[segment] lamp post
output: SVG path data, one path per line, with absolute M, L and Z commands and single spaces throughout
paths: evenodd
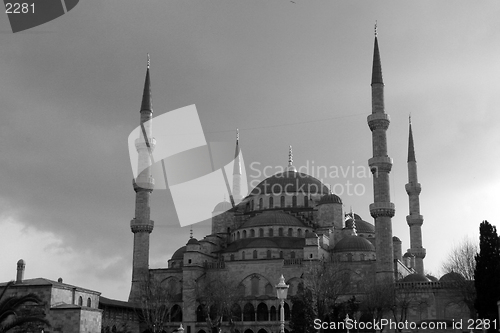
M 280 301 L 281 306 L 280 311 L 280 333 L 285 333 L 284 327 L 285 323 L 284 312 L 284 300 L 286 299 L 289 286 L 289 285 L 285 284 L 285 280 L 282 274 L 279 281 L 279 282 L 276 286 L 275 285 L 277 293 L 277 297 Z

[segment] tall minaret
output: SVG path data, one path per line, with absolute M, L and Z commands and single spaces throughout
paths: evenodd
M 233 189 L 232 193 L 235 205 L 241 202 L 242 197 L 241 192 L 241 176 L 242 174 L 241 167 L 239 141 L 239 132 L 237 128 L 236 133 L 236 141 L 235 158 L 233 170 Z
M 409 197 L 409 210 L 410 214 L 406 217 L 407 222 L 410 228 L 410 249 L 407 251 L 415 257 L 415 268 L 418 273 L 424 275 L 424 267 L 423 260 L 426 255 L 426 250 L 422 246 L 422 236 L 421 227 L 423 223 L 423 217 L 420 213 L 419 195 L 421 191 L 421 186 L 418 182 L 417 173 L 417 166 L 415 156 L 411 122 L 411 117 L 409 123 L 408 159 L 408 182 L 405 187 Z
M 133 186 L 136 193 L 135 216 L 131 221 L 130 226 L 134 236 L 133 261 L 132 282 L 131 291 L 129 297 L 129 301 L 135 301 L 139 299 L 149 272 L 149 238 L 154 226 L 154 222 L 150 220 L 150 196 L 154 186 L 154 180 L 151 175 L 150 167 L 153 163 L 152 156 L 156 141 L 152 136 L 152 124 L 151 120 L 153 111 L 152 106 L 150 76 L 150 61 L 148 56 L 148 62 L 143 95 L 140 113 L 140 137 L 136 139 L 135 143 L 138 154 L 138 169 L 139 175 L 133 181 Z
M 375 220 L 375 231 L 376 237 L 375 241 L 376 255 L 376 282 L 387 282 L 394 281 L 394 262 L 392 232 L 392 223 L 391 219 L 395 213 L 395 206 L 390 200 L 390 189 L 389 176 L 392 166 L 392 160 L 387 154 L 387 143 L 386 132 L 389 126 L 390 120 L 384 109 L 384 87 L 377 36 L 377 28 L 375 25 L 375 34 L 373 64 L 371 88 L 372 92 L 372 114 L 367 117 L 369 127 L 372 132 L 373 156 L 368 162 L 373 176 L 374 198 L 374 203 L 370 204 L 370 211 L 371 215 Z

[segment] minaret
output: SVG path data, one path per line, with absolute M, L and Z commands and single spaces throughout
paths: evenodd
M 242 173 L 241 168 L 241 163 L 239 143 L 239 132 L 237 128 L 236 133 L 236 139 L 235 158 L 233 172 L 233 188 L 232 193 L 235 205 L 241 202 L 242 197 L 241 192 L 241 177 Z
M 392 160 L 387 154 L 387 141 L 386 132 L 389 126 L 390 120 L 389 116 L 385 113 L 384 104 L 384 87 L 377 36 L 377 28 L 375 25 L 375 34 L 373 64 L 371 88 L 372 92 L 372 114 L 367 117 L 369 127 L 372 132 L 373 156 L 368 162 L 373 175 L 374 203 L 370 204 L 370 212 L 375 221 L 376 272 L 376 282 L 389 282 L 394 281 L 394 262 L 392 232 L 392 223 L 391 219 L 395 213 L 395 206 L 390 200 L 390 189 L 389 176 L 392 166 Z
M 406 217 L 407 222 L 410 228 L 410 249 L 407 251 L 415 257 L 415 270 L 422 275 L 424 274 L 424 267 L 423 260 L 426 255 L 426 251 L 422 246 L 422 236 L 421 227 L 423 223 L 423 217 L 420 213 L 419 195 L 421 191 L 421 186 L 418 182 L 417 173 L 417 166 L 415 156 L 414 146 L 411 123 L 411 117 L 409 123 L 408 159 L 408 182 L 405 187 L 409 198 L 409 210 L 410 214 Z
M 154 186 L 154 180 L 151 175 L 150 167 L 153 163 L 152 156 L 156 141 L 152 136 L 152 115 L 153 111 L 152 106 L 150 76 L 150 62 L 148 53 L 148 62 L 143 95 L 140 113 L 140 137 L 136 139 L 135 144 L 138 154 L 138 178 L 133 180 L 133 186 L 136 193 L 135 216 L 131 221 L 130 226 L 134 236 L 133 261 L 132 282 L 131 291 L 129 297 L 129 301 L 135 301 L 140 298 L 143 288 L 145 282 L 148 278 L 149 270 L 149 238 L 154 226 L 154 222 L 150 220 L 150 196 Z

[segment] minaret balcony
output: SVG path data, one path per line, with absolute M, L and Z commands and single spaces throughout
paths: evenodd
M 148 149 L 154 150 L 154 148 L 156 144 L 156 139 L 154 138 L 148 138 L 147 143 L 149 144 L 146 144 L 146 140 L 141 136 L 141 137 L 136 139 L 135 142 L 136 150 L 142 150 L 150 148 Z
M 373 113 L 368 116 L 367 119 L 370 130 L 374 130 L 379 129 L 387 130 L 389 126 L 390 122 L 390 118 L 388 114 L 380 112 L 376 112 L 378 113 Z
M 371 203 L 369 207 L 370 213 L 373 218 L 382 217 L 380 216 L 393 217 L 395 214 L 395 206 L 393 203 L 389 202 L 378 202 L 374 203 Z
M 131 231 L 134 233 L 140 232 L 144 232 L 151 233 L 154 227 L 154 221 L 150 220 L 149 221 L 148 223 L 143 223 L 135 218 L 133 219 L 132 219 L 130 223 Z
M 136 179 L 133 179 L 133 185 L 134 189 L 136 192 L 140 190 L 148 190 L 152 191 L 154 189 L 155 181 L 154 179 L 151 175 L 147 178 L 141 175 Z
M 388 173 L 391 171 L 393 162 L 392 158 L 391 158 L 387 156 L 376 156 L 378 157 L 373 157 L 368 160 L 368 163 L 371 171 L 375 176 L 376 177 L 378 176 L 378 172 L 383 172 Z
M 412 248 L 407 251 L 416 257 L 420 259 L 424 259 L 426 255 L 426 249 L 424 248 Z
M 416 183 L 410 182 L 405 185 L 405 188 L 408 195 L 412 195 L 416 194 L 417 195 L 421 193 L 421 185 L 420 183 Z
M 423 223 L 423 219 L 424 219 L 422 215 L 407 215 L 406 218 L 407 222 L 410 227 L 413 226 L 421 226 Z

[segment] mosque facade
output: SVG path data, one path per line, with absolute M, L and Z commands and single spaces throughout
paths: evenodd
M 257 333 L 279 332 L 279 306 L 275 286 L 283 274 L 289 287 L 285 306 L 285 332 L 289 331 L 290 313 L 293 305 L 290 298 L 297 294 L 300 282 L 317 267 L 328 265 L 340 273 L 336 278 L 346 281 L 345 288 L 339 291 L 339 301 L 355 298 L 360 302 L 375 284 L 395 282 L 399 292 L 410 290 L 415 297 L 408 307 L 408 320 L 418 322 L 425 320 L 456 320 L 470 317 L 467 308 L 451 292 L 450 276 L 445 275 L 440 280 L 424 274 L 424 260 L 426 256 L 421 229 L 424 220 L 420 212 L 419 196 L 421 188 L 418 178 L 411 122 L 409 126 L 408 153 L 408 182 L 405 186 L 409 200 L 409 213 L 407 218 L 410 234 L 410 249 L 403 254 L 400 239 L 392 234 L 392 218 L 396 211 L 391 201 L 389 184 L 392 161 L 388 154 L 386 132 L 391 121 L 384 107 L 384 87 L 378 40 L 375 35 L 371 86 L 372 92 L 372 111 L 367 120 L 372 136 L 373 155 L 368 161 L 373 177 L 374 199 L 369 208 L 371 217 L 362 217 L 350 211 L 344 211 L 342 199 L 333 193 L 318 179 L 298 171 L 293 164 L 293 156 L 290 148 L 288 165 L 280 172 L 262 181 L 245 196 L 241 194 L 241 168 L 239 154 L 239 139 L 236 140 L 236 158 L 234 166 L 232 195 L 229 201 L 220 202 L 213 210 L 211 234 L 201 239 L 191 238 L 171 256 L 165 268 L 149 269 L 149 237 L 155 225 L 150 219 L 150 196 L 154 188 L 154 181 L 147 167 L 135 180 L 136 203 L 135 216 L 130 225 L 134 238 L 132 283 L 129 301 L 139 303 L 146 281 L 153 280 L 176 295 L 171 299 L 169 330 L 183 325 L 186 333 L 203 333 L 210 332 L 204 311 L 204 296 L 200 294 L 200 285 L 210 277 L 224 282 L 226 286 L 219 291 L 228 297 L 237 292 L 240 297 L 234 302 L 232 309 L 233 322 L 222 321 L 222 332 Z M 148 65 L 140 114 L 141 136 L 136 142 L 140 164 L 147 164 L 150 151 L 156 146 L 151 125 L 152 109 L 150 70 Z

